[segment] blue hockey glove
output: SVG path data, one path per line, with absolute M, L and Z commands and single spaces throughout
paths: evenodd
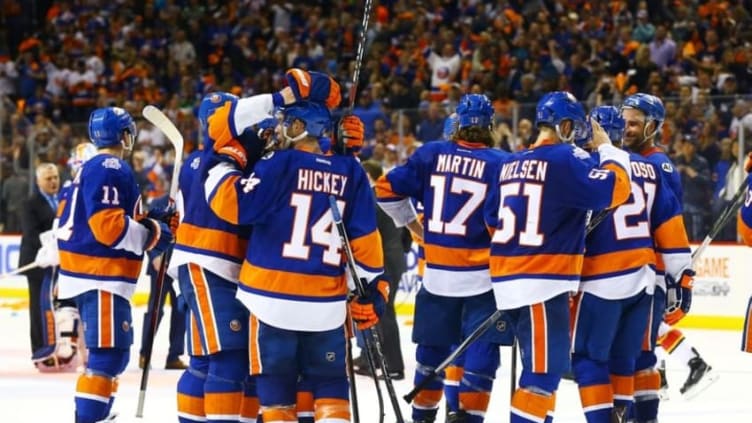
M 159 254 L 164 252 L 171 246 L 174 241 L 174 237 L 167 224 L 150 218 L 145 218 L 139 221 L 140 224 L 147 228 L 149 232 L 149 236 L 144 246 L 144 251 L 151 251 Z
M 695 273 L 692 269 L 685 269 L 681 274 L 678 281 L 674 279 L 671 275 L 666 274 L 667 296 L 667 305 L 664 319 L 668 324 L 673 326 L 681 320 L 690 310 L 692 298 L 692 289 Z
M 306 100 L 325 105 L 328 109 L 334 109 L 340 104 L 341 100 L 340 86 L 335 80 L 325 73 L 304 70 L 296 68 L 288 69 L 285 76 L 289 87 L 292 89 L 296 101 Z

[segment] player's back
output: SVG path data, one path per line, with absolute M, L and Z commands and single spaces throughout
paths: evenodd
M 120 158 L 106 154 L 98 154 L 85 163 L 73 183 L 60 213 L 57 235 L 60 259 L 59 289 L 65 294 L 75 294 L 96 288 L 116 293 L 129 299 L 133 292 L 142 264 L 142 255 L 135 252 L 141 250 L 141 246 L 129 246 L 127 222 L 123 228 L 124 217 L 137 218 L 141 213 L 141 199 L 133 172 L 128 164 Z
M 670 158 L 663 149 L 654 146 L 640 153 L 645 159 L 658 167 L 662 173 L 665 180 L 672 191 L 681 204 L 683 197 L 683 190 L 681 180 L 681 176 Z
M 250 227 L 246 225 L 236 225 L 219 218 L 207 204 L 204 193 L 204 181 L 211 165 L 212 155 L 200 150 L 189 155 L 180 171 L 179 180 L 179 192 L 176 202 L 181 221 L 176 234 L 176 241 L 169 267 L 170 274 L 174 277 L 179 266 L 189 263 L 195 263 L 229 281 L 237 281 L 241 264 L 246 253 Z
M 341 325 L 345 315 L 344 302 L 349 291 L 344 271 L 340 241 L 332 218 L 329 197 L 334 196 L 337 200 L 356 260 L 360 277 L 370 281 L 383 272 L 383 260 L 380 237 L 376 228 L 375 201 L 364 170 L 357 161 L 350 157 L 321 155 L 297 150 L 286 150 L 269 154 L 256 164 L 253 175 L 243 180 L 245 197 L 241 198 L 241 220 L 254 225 L 245 261 L 241 269 L 239 298 L 264 322 L 275 326 L 296 330 L 327 330 Z M 294 305 L 299 312 L 292 316 L 286 306 Z
M 611 208 L 617 197 L 616 190 L 622 189 L 615 179 L 616 175 L 604 169 L 586 152 L 569 144 L 546 144 L 514 155 L 502 165 L 498 177 L 498 187 L 490 193 L 485 210 L 487 224 L 495 229 L 491 246 L 491 273 L 498 304 L 506 309 L 543 301 L 560 293 L 577 290 L 583 261 L 585 221 L 588 209 Z
M 654 284 L 656 260 L 653 235 L 657 228 L 679 212 L 679 204 L 671 192 L 667 182 L 659 167 L 644 157 L 630 152 L 631 177 L 631 194 L 627 202 L 610 211 L 605 220 L 592 229 L 586 238 L 586 251 L 583 265 L 580 289 L 586 292 L 591 292 L 602 298 L 613 299 L 628 298 L 646 288 L 651 292 Z
M 390 193 L 414 198 L 425 206 L 423 214 L 425 266 L 423 285 L 430 293 L 447 296 L 470 296 L 489 291 L 491 287 L 488 269 L 490 237 L 483 216 L 483 201 L 491 189 L 490 185 L 498 167 L 510 154 L 476 143 L 440 141 L 426 144 L 418 149 L 405 165 L 396 168 L 389 172 L 379 185 L 380 201 L 388 202 Z

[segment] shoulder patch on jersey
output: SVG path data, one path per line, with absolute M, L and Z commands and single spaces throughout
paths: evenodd
M 255 172 L 254 172 L 247 178 L 241 178 L 240 182 L 243 186 L 243 191 L 244 193 L 248 193 L 252 191 L 255 187 L 257 185 L 261 182 L 260 179 L 255 177 Z
M 122 165 L 121 166 L 120 160 L 114 157 L 112 157 L 105 159 L 102 163 L 103 167 L 110 169 L 114 169 L 116 170 L 121 169 Z
M 271 159 L 274 156 L 275 152 L 273 151 L 271 151 L 262 156 L 261 160 L 267 160 Z
M 668 173 L 672 173 L 673 171 L 673 166 L 669 163 L 665 162 L 661 164 L 661 166 L 662 170 Z
M 192 161 L 190 165 L 191 168 L 195 170 L 196 170 L 199 168 L 200 164 L 200 157 L 195 157 Z
M 591 158 L 591 157 L 590 153 L 579 147 L 575 146 L 573 148 L 573 155 L 577 158 L 584 160 Z

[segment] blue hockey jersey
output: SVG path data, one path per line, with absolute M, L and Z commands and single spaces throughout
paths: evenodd
M 489 257 L 490 237 L 484 221 L 482 205 L 498 167 L 509 154 L 500 150 L 492 149 L 477 143 L 439 141 L 426 144 L 417 149 L 405 164 L 392 170 L 377 181 L 376 192 L 380 206 L 391 216 L 401 213 L 397 210 L 410 205 L 409 197 L 424 205 L 422 220 L 424 229 L 423 248 L 425 263 L 422 282 L 425 289 L 436 295 L 462 297 L 477 295 L 490 290 Z M 400 216 L 394 220 L 399 224 Z
M 490 192 L 484 207 L 486 222 L 494 230 L 491 246 L 490 269 L 497 306 L 502 309 L 512 309 L 541 302 L 564 292 L 577 291 L 583 264 L 585 225 L 588 210 L 612 208 L 625 202 L 630 194 L 630 172 L 628 154 L 610 145 L 599 146 L 600 165 L 586 152 L 569 144 L 544 144 L 526 151 L 514 154 L 510 160 L 503 164 L 498 175 L 498 183 Z
M 85 163 L 71 185 L 69 194 L 61 204 L 57 236 L 60 259 L 60 269 L 58 283 L 58 297 L 69 298 L 92 289 L 104 290 L 129 299 L 135 290 L 142 263 L 144 245 L 149 235 L 148 230 L 136 221 L 141 215 L 141 196 L 132 170 L 128 164 L 120 158 L 107 154 L 99 154 Z
M 383 257 L 380 237 L 376 225 L 376 204 L 364 170 L 357 161 L 350 157 L 322 155 L 300 150 L 284 150 L 267 154 L 255 166 L 251 175 L 244 175 L 228 163 L 221 163 L 211 169 L 205 184 L 207 200 L 214 212 L 232 224 L 251 224 L 253 228 L 245 258 L 241 269 L 238 297 L 258 319 L 270 325 L 289 330 L 316 331 L 331 330 L 345 322 L 348 287 L 340 242 L 329 206 L 329 195 L 336 197 L 350 241 L 359 276 L 369 282 L 383 273 Z
M 681 205 L 669 185 L 668 177 L 661 168 L 640 155 L 630 153 L 631 177 L 631 194 L 627 202 L 612 210 L 606 220 L 594 228 L 586 239 L 586 249 L 583 266 L 580 289 L 605 299 L 619 299 L 628 298 L 647 288 L 647 293 L 652 293 L 655 285 L 656 248 L 667 256 L 665 262 L 670 263 L 673 271 L 678 266 L 687 265 L 690 251 L 681 213 Z
M 246 252 L 251 226 L 232 224 L 218 217 L 207 204 L 204 192 L 204 182 L 212 165 L 212 155 L 205 150 L 193 152 L 187 159 L 179 174 L 179 190 L 176 200 L 177 210 L 182 218 L 176 234 L 176 241 L 168 271 L 174 279 L 179 266 L 189 263 L 194 263 L 231 282 L 237 282 L 242 262 Z
M 744 243 L 749 246 L 752 246 L 752 174 L 747 176 L 747 189 L 745 193 L 745 199 L 738 217 L 737 225 L 738 231 Z

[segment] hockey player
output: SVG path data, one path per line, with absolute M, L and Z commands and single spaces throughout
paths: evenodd
M 664 262 L 668 264 L 671 272 L 678 273 L 689 264 L 690 254 L 679 203 L 668 186 L 664 175 L 656 166 L 633 152 L 630 157 L 632 172 L 631 195 L 628 201 L 610 212 L 606 221 L 595 227 L 586 238 L 586 245 L 579 294 L 574 298 L 573 315 L 572 365 L 586 418 L 589 423 L 624 422 L 634 395 L 635 362 L 640 354 L 652 307 L 652 295 L 656 278 L 654 245 L 661 251 L 671 251 L 664 255 Z M 600 123 L 614 145 L 621 147 L 624 125 L 619 110 L 612 106 L 600 106 L 591 111 L 590 117 Z
M 664 265 L 660 258 L 662 251 L 658 250 L 657 275 L 650 341 L 652 351 L 645 351 L 638 360 L 635 387 L 641 393 L 635 397 L 635 410 L 648 421 L 657 415 L 658 399 L 657 392 L 661 387 L 661 377 L 654 368 L 656 360 L 653 344 L 662 345 L 665 350 L 675 356 L 682 357 L 689 369 L 689 376 L 680 391 L 686 395 L 698 392 L 697 388 L 707 387 L 711 383 L 716 380 L 716 376 L 710 372 L 711 368 L 700 356 L 679 330 L 670 326 L 679 321 L 685 314 L 681 307 L 671 307 L 671 313 L 666 313 L 663 319 L 666 303 L 666 280 L 664 274 Z M 665 119 L 665 110 L 660 99 L 651 95 L 639 93 L 626 98 L 622 106 L 622 116 L 625 121 L 624 145 L 629 150 L 643 156 L 661 170 L 681 205 L 682 191 L 680 175 L 662 149 L 655 145 L 655 139 Z M 691 291 L 688 286 L 681 285 L 678 289 L 687 293 L 684 299 L 685 309 L 691 302 Z M 685 285 L 693 279 L 688 275 L 678 277 Z M 687 269 L 690 274 L 692 269 Z
M 245 158 L 235 153 L 242 151 L 228 139 L 215 138 L 214 150 L 222 162 L 212 169 L 205 184 L 208 203 L 219 216 L 231 222 L 253 225 L 249 246 L 241 271 L 238 297 L 251 311 L 251 373 L 255 374 L 264 422 L 287 422 L 296 420 L 296 389 L 299 375 L 313 388 L 315 421 L 345 422 L 350 420 L 347 377 L 345 371 L 345 325 L 347 288 L 341 250 L 329 207 L 329 196 L 336 196 L 347 229 L 359 276 L 367 281 L 367 296 L 353 301 L 350 311 L 360 330 L 376 324 L 388 297 L 387 282 L 378 279 L 383 272 L 383 259 L 376 225 L 374 200 L 364 171 L 356 160 L 336 155 L 322 156 L 319 141 L 331 128 L 331 117 L 327 108 L 315 102 L 300 101 L 284 108 L 281 134 L 284 144 L 293 147 L 269 153 L 256 164 L 250 174 L 242 174 Z M 210 132 L 228 121 L 216 113 L 209 121 Z M 318 81 L 311 81 L 311 92 L 319 90 Z
M 58 226 L 61 207 L 58 207 L 52 228 L 39 236 L 42 246 L 36 255 L 35 262 L 40 268 L 53 267 L 52 271 L 47 273 L 42 285 L 40 304 L 42 308 L 41 312 L 44 319 L 48 324 L 42 326 L 46 345 L 35 354 L 38 369 L 43 372 L 71 372 L 75 371 L 80 361 L 85 364 L 86 356 L 83 340 L 78 338 L 81 329 L 79 313 L 72 300 L 58 300 L 56 292 L 57 278 L 57 267 L 60 263 L 55 233 Z M 74 147 L 68 162 L 71 175 L 75 177 L 83 164 L 96 154 L 96 147 L 91 142 L 84 142 Z M 66 181 L 58 194 L 59 204 L 65 204 L 71 192 L 72 181 Z
M 75 418 L 78 423 L 96 422 L 108 418 L 117 388 L 117 377 L 127 366 L 133 334 L 130 299 L 134 291 L 145 251 L 163 251 L 172 244 L 173 240 L 168 224 L 141 216 L 141 199 L 132 169 L 122 158 L 124 153 L 132 148 L 136 133 L 135 122 L 125 110 L 115 107 L 95 109 L 89 118 L 89 137 L 98 149 L 98 154 L 85 163 L 73 183 L 69 199 L 62 208 L 57 236 L 60 259 L 58 286 L 58 298 L 74 298 L 84 326 L 84 339 L 90 354 L 85 372 L 78 378 L 75 399 Z
M 752 246 L 752 175 L 748 175 L 752 169 L 752 153 L 747 158 L 745 164 L 745 169 L 748 174 L 746 183 L 747 185 L 747 190 L 745 194 L 745 200 L 737 219 L 737 226 L 738 232 L 743 242 L 748 246 Z M 747 308 L 744 325 L 742 333 L 742 343 L 741 348 L 743 352 L 752 353 L 752 297 L 750 297 Z
M 612 145 L 602 128 L 594 121 L 592 146 L 599 152 L 599 162 L 592 159 L 588 153 L 570 144 L 574 140 L 587 138 L 588 128 L 584 109 L 569 92 L 550 92 L 542 97 L 536 108 L 536 123 L 540 134 L 529 150 L 514 154 L 500 169 L 497 188 L 490 191 L 485 206 L 486 221 L 494 231 L 491 245 L 490 268 L 497 308 L 507 311 L 520 347 L 523 368 L 518 387 L 512 397 L 510 422 L 543 422 L 553 414 L 556 391 L 562 375 L 569 367 L 569 295 L 578 289 L 583 261 L 585 226 L 588 210 L 613 208 L 625 202 L 630 194 L 630 167 L 628 154 Z
M 423 204 L 425 212 L 421 222 L 425 263 L 422 286 L 416 297 L 416 306 L 412 339 L 417 344 L 416 353 L 417 367 L 413 383 L 418 384 L 450 354 L 453 347 L 496 310 L 492 292 L 488 264 L 490 237 L 484 223 L 481 205 L 486 193 L 494 188 L 488 183 L 507 154 L 492 148 L 491 122 L 493 111 L 490 101 L 485 95 L 471 94 L 461 98 L 457 108 L 458 125 L 454 140 L 425 143 L 405 163 L 377 180 L 376 189 L 379 204 L 398 226 L 415 225 L 418 219 L 411 202 L 411 198 Z M 495 375 L 500 361 L 498 345 L 511 345 L 513 338 L 500 321 L 499 330 L 488 330 L 482 339 L 473 343 L 463 356 L 464 374 L 450 378 L 458 383 L 458 402 L 449 400 L 449 421 L 482 422 L 486 412 Z M 435 380 L 417 395 L 413 403 L 413 420 L 433 423 L 442 393 L 442 380 Z

